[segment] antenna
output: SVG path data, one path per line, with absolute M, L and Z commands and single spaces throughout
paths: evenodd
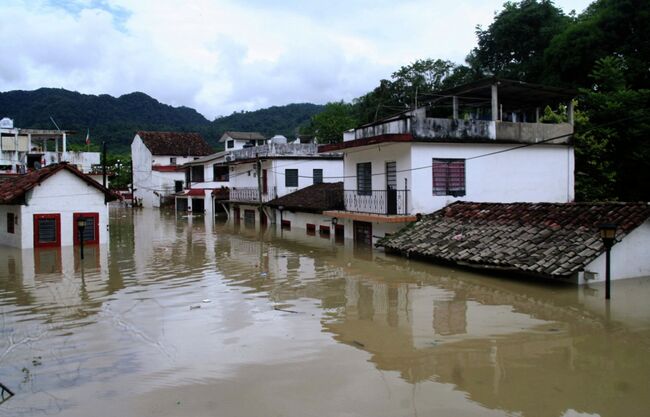
M 52 116 L 49 116 L 50 119 L 60 133 L 61 130 L 55 121 Z

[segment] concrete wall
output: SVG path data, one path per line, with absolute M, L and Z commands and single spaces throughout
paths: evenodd
M 396 161 L 397 190 L 403 190 L 405 186 L 405 180 L 407 181 L 408 189 L 412 189 L 412 175 L 422 176 L 425 171 L 406 171 L 415 166 L 411 162 L 411 144 L 407 143 L 391 143 L 369 147 L 364 150 L 355 148 L 354 151 L 346 154 L 344 166 L 344 176 L 345 174 L 344 187 L 345 190 L 357 190 L 357 163 L 371 162 L 372 184 L 372 190 L 386 190 L 386 183 L 385 168 L 386 162 Z M 411 199 L 411 193 L 409 193 L 409 199 Z
M 21 206 L 17 205 L 0 205 L 0 245 L 15 247 L 21 247 L 22 237 L 22 226 L 23 220 L 22 215 Z M 12 212 L 17 220 L 17 225 L 14 221 L 14 233 L 8 233 L 7 228 L 7 214 Z
M 411 167 L 428 167 L 414 172 L 408 189 L 412 189 L 410 210 L 412 214 L 433 212 L 455 201 L 500 202 L 504 203 L 517 202 L 569 202 L 574 200 L 574 159 L 573 148 L 563 145 L 546 145 L 532 146 L 469 160 L 468 158 L 511 149 L 518 145 L 476 144 L 457 144 L 413 143 L 411 150 Z M 466 195 L 461 197 L 445 196 L 433 196 L 432 187 L 432 171 L 431 166 L 433 158 L 455 158 L 466 159 Z
M 102 192 L 84 182 L 74 175 L 66 171 L 61 171 L 46 180 L 27 194 L 27 205 L 21 206 L 0 206 L 3 216 L 4 223 L 0 230 L 6 230 L 6 211 L 19 209 L 17 230 L 16 236 L 10 237 L 0 231 L 1 244 L 15 247 L 30 248 L 34 247 L 34 227 L 33 218 L 34 214 L 43 214 L 60 213 L 61 246 L 74 245 L 74 235 L 77 231 L 73 218 L 73 213 L 88 212 L 99 214 L 99 243 L 104 244 L 108 242 L 108 205 L 104 203 L 105 196 Z
M 611 280 L 640 277 L 650 277 L 650 219 L 634 230 L 619 242 L 614 245 L 611 250 Z M 585 270 L 593 274 L 594 278 L 588 282 L 605 282 L 605 253 L 603 253 L 592 262 L 586 266 Z M 579 284 L 585 284 L 584 274 L 579 274 Z

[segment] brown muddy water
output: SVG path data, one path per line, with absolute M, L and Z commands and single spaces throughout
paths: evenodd
M 0 405 L 0 416 L 540 416 L 648 416 L 650 407 L 650 279 L 615 282 L 610 310 L 606 311 L 602 287 L 557 287 L 465 272 L 352 248 L 351 241 L 342 245 L 295 229 L 280 236 L 211 223 L 202 217 L 180 218 L 155 211 L 112 209 L 110 246 L 87 248 L 83 263 L 73 249 L 22 251 L 0 248 L 0 380 L 17 394 Z

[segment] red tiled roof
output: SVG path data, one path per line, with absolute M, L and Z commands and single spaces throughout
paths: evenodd
M 344 208 L 343 199 L 343 182 L 325 183 L 315 184 L 278 198 L 271 200 L 267 204 L 272 207 L 277 207 L 282 206 L 288 210 L 293 210 L 305 212 L 320 213 L 327 210 L 336 210 Z
M 212 149 L 200 134 L 189 132 L 164 132 L 138 131 L 137 134 L 141 139 L 147 148 L 151 151 L 152 155 L 199 156 L 204 156 L 213 153 Z
M 153 171 L 162 172 L 174 172 L 183 171 L 183 167 L 178 165 L 153 165 L 152 168 Z
M 89 185 L 94 187 L 106 195 L 108 201 L 112 201 L 120 198 L 118 195 L 107 189 L 87 175 L 83 173 L 73 166 L 63 162 L 57 164 L 49 165 L 38 170 L 32 171 L 26 174 L 8 177 L 4 177 L 4 180 L 0 182 L 0 204 L 22 204 L 25 193 L 60 171 L 65 170 L 73 174 L 85 182 Z
M 378 245 L 401 253 L 475 267 L 511 270 L 549 277 L 567 278 L 580 271 L 604 251 L 598 227 L 602 223 L 617 223 L 617 240 L 621 239 L 650 218 L 650 206 L 646 203 L 485 203 L 458 202 L 429 215 L 394 234 L 379 241 Z

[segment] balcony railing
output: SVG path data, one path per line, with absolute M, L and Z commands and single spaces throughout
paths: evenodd
M 386 215 L 408 215 L 408 202 L 410 190 L 369 190 L 365 191 L 351 190 L 344 190 L 344 196 L 345 210 L 351 212 Z
M 230 201 L 242 202 L 259 203 L 259 189 L 255 187 L 232 187 L 229 194 Z M 275 190 L 270 189 L 269 192 L 262 194 L 262 202 L 267 202 L 275 198 L 276 196 Z

